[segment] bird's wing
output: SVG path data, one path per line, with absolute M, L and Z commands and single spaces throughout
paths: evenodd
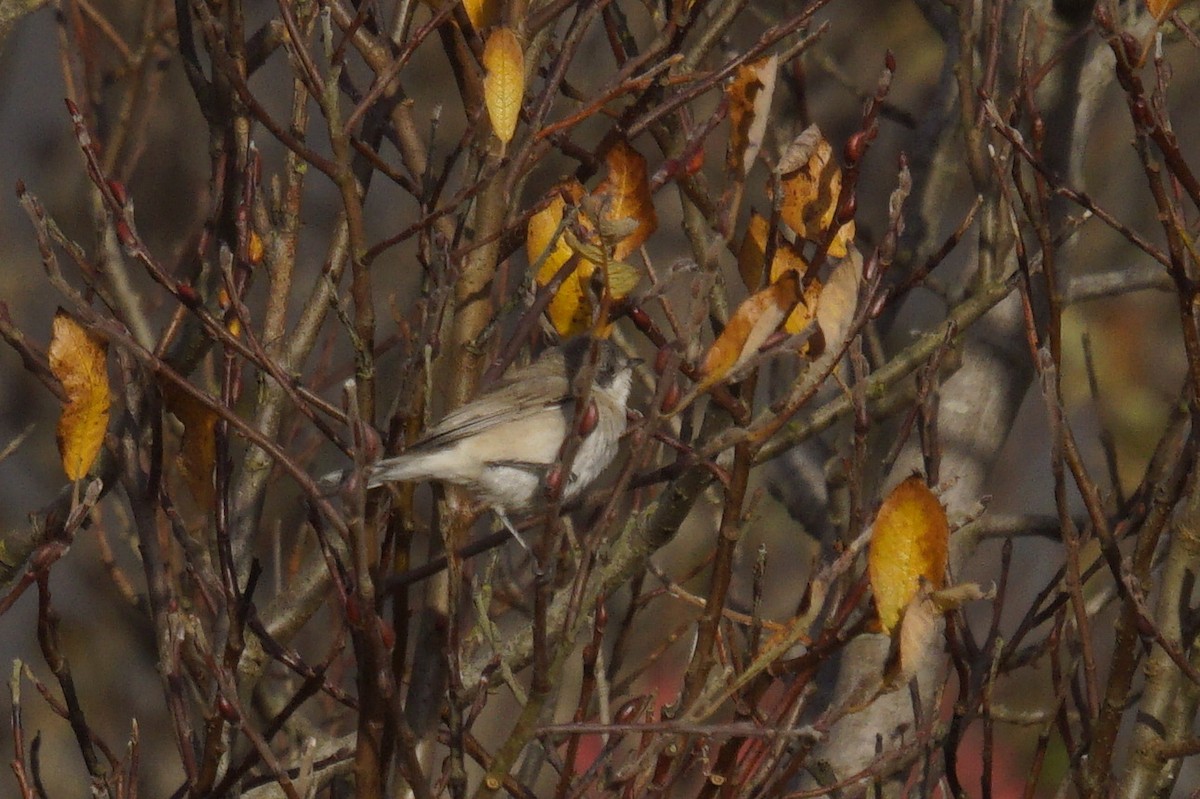
M 439 422 L 428 430 L 408 451 L 445 447 L 471 435 L 518 418 L 523 418 L 534 412 L 554 408 L 565 408 L 568 413 L 572 398 L 568 383 L 564 378 L 560 391 L 552 392 L 548 398 L 543 383 L 534 383 L 523 378 L 520 369 L 516 371 L 477 399 L 451 412 Z M 505 393 L 503 408 L 493 401 L 495 395 L 501 391 Z

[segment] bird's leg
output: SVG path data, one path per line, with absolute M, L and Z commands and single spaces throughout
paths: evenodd
M 507 516 L 503 509 L 496 507 L 493 510 L 504 526 L 512 536 L 531 557 L 533 557 L 533 553 L 531 548 Z
M 497 507 L 493 509 L 496 514 L 512 536 L 523 548 L 534 564 L 534 572 L 535 576 L 540 577 L 544 575 L 542 567 L 537 556 L 507 516 L 503 509 Z

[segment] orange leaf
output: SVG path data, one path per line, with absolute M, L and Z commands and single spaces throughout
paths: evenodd
M 213 473 L 215 462 L 215 427 L 218 417 L 216 413 L 173 383 L 163 383 L 163 394 L 167 408 L 177 417 L 184 428 L 177 461 L 181 473 L 192 497 L 201 508 L 211 508 L 215 492 Z
M 949 527 L 944 508 L 919 476 L 914 475 L 901 482 L 888 496 L 881 507 L 874 523 L 868 561 L 870 580 L 881 624 L 886 632 L 893 633 L 903 611 L 917 593 L 923 577 L 934 590 L 942 587 L 948 558 Z
M 108 422 L 111 399 L 106 368 L 107 343 L 91 333 L 60 308 L 55 314 L 48 354 L 51 371 L 61 382 L 68 398 L 58 423 L 56 438 L 64 470 L 70 481 L 85 477 L 101 449 Z
M 765 257 L 766 243 L 769 232 L 769 220 L 753 210 L 738 253 L 738 269 L 744 284 L 749 291 L 756 291 L 763 284 L 765 265 Z
M 489 27 L 498 21 L 502 7 L 500 0 L 462 0 L 464 9 L 473 28 L 477 31 L 481 31 Z
M 1180 0 L 1146 0 L 1146 6 L 1155 19 L 1160 22 L 1168 16 L 1180 4 Z
M 756 290 L 763 273 L 767 239 L 769 232 L 769 221 L 760 214 L 752 211 L 746 233 L 739 251 L 738 260 L 739 271 L 748 288 Z M 802 297 L 789 314 L 784 324 L 785 331 L 791 335 L 799 334 L 811 322 L 822 289 L 820 281 L 812 279 L 804 288 Z M 773 284 L 788 272 L 795 272 L 802 279 L 809 265 L 793 245 L 782 238 L 778 237 L 768 279 Z M 807 343 L 801 351 L 808 351 Z
M 769 221 L 756 211 L 752 211 L 745 235 L 738 256 L 739 271 L 747 288 L 753 291 L 758 289 L 763 274 L 767 240 L 769 233 Z M 789 271 L 796 271 L 804 275 L 809 265 L 793 245 L 781 238 L 778 238 L 768 281 L 774 283 L 780 276 Z
M 752 63 L 739 66 L 726 92 L 729 102 L 730 136 L 726 159 L 728 170 L 744 175 L 748 174 L 762 145 L 767 124 L 777 75 L 778 55 L 773 55 Z
M 485 102 L 493 130 L 502 143 L 506 145 L 513 138 L 519 118 L 525 87 L 523 50 L 516 35 L 510 28 L 500 27 L 488 37 L 483 54 L 483 65 L 487 72 L 483 85 Z
M 788 147 L 780 160 L 778 171 L 782 179 L 782 193 L 781 217 L 798 237 L 812 241 L 820 241 L 833 222 L 842 183 L 841 171 L 832 157 L 832 149 L 816 125 L 812 125 L 799 135 Z M 855 234 L 854 222 L 849 221 L 838 230 L 828 249 L 830 255 L 837 258 L 844 257 Z
M 728 377 L 735 378 L 739 372 L 753 357 L 768 338 L 782 323 L 800 299 L 799 276 L 795 271 L 787 273 L 770 286 L 752 295 L 741 303 L 720 335 L 709 349 L 701 366 L 702 380 L 695 391 L 702 391 Z
M 608 171 L 605 180 L 594 190 L 593 195 L 603 199 L 603 219 L 596 222 L 609 224 L 618 228 L 632 227 L 631 231 L 623 235 L 614 244 L 613 259 L 621 261 L 644 243 L 657 227 L 657 218 L 649 188 L 646 162 L 644 157 L 623 140 L 619 140 L 607 153 L 606 160 Z M 635 225 L 628 224 L 623 220 L 632 220 Z M 602 234 L 604 225 L 600 224 Z
M 790 335 L 796 335 L 804 331 L 812 322 L 819 310 L 820 297 L 823 290 L 821 282 L 814 277 L 804 288 L 801 296 L 783 323 L 783 330 Z M 800 349 L 800 353 L 809 353 L 812 341 L 805 343 Z

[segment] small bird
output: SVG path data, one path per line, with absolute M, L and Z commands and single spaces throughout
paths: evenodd
M 391 482 L 431 480 L 460 485 L 493 509 L 515 538 L 522 540 L 506 514 L 526 512 L 537 507 L 544 496 L 544 480 L 554 467 L 576 417 L 572 385 L 574 377 L 589 364 L 593 339 L 581 336 L 549 349 L 528 365 L 510 369 L 501 380 L 471 402 L 451 412 L 400 455 L 375 462 L 366 473 L 369 489 Z M 597 340 L 594 376 L 588 401 L 595 407 L 594 424 L 579 433 L 583 435 L 562 491 L 562 501 L 569 501 L 595 480 L 614 458 L 626 426 L 626 407 L 631 389 L 633 369 L 641 359 L 630 358 L 610 340 Z

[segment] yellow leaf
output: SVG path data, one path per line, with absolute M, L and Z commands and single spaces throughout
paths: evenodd
M 513 138 L 519 118 L 524 92 L 524 59 L 521 45 L 515 33 L 507 27 L 500 27 L 488 37 L 483 54 L 483 64 L 487 72 L 484 81 L 484 99 L 494 132 L 505 146 Z
M 540 285 L 545 285 L 557 272 L 571 255 L 572 251 L 565 241 L 560 229 L 566 205 L 561 193 L 557 193 L 546 206 L 531 216 L 527 225 L 527 232 L 525 245 L 528 260 L 531 266 L 538 266 L 537 280 Z M 572 197 L 578 197 L 582 192 L 582 187 L 574 181 L 565 189 Z
M 566 204 L 560 193 L 544 208 L 531 217 L 527 226 L 526 251 L 530 266 L 540 264 L 535 275 L 537 286 L 546 286 L 574 254 L 572 248 L 567 244 L 560 228 Z M 583 306 L 584 298 L 574 274 L 578 271 L 578 264 L 553 296 L 547 309 L 547 314 L 556 330 L 565 337 L 585 330 L 591 314 Z M 567 185 L 567 193 L 577 200 L 584 190 L 577 181 Z
M 260 236 L 255 232 L 251 230 L 247 244 L 247 260 L 253 266 L 258 266 L 262 261 L 265 254 L 265 246 Z
M 50 369 L 63 385 L 68 401 L 59 419 L 56 437 L 64 470 L 70 481 L 85 477 L 101 449 L 108 422 L 111 400 L 106 367 L 107 344 L 87 330 L 60 308 L 55 314 L 48 353 Z
M 216 413 L 173 383 L 164 383 L 163 394 L 167 409 L 177 417 L 184 428 L 177 461 L 181 473 L 192 497 L 201 508 L 211 508 L 215 492 L 213 473 L 215 462 L 215 427 L 218 417 Z
M 494 24 L 499 20 L 502 4 L 501 0 L 463 0 L 463 6 L 473 28 L 477 31 L 482 31 Z
M 613 243 L 613 259 L 620 261 L 639 248 L 657 227 L 657 218 L 650 192 L 645 158 L 623 140 L 619 140 L 606 154 L 607 174 L 605 180 L 594 190 L 593 195 L 602 199 L 602 219 L 597 221 L 603 235 L 606 227 L 616 230 L 623 230 L 630 226 L 622 220 L 631 220 L 636 223 L 632 230 Z
M 752 295 L 740 304 L 727 325 L 707 352 L 700 370 L 703 377 L 696 390 L 702 391 L 728 377 L 736 378 L 741 370 L 753 357 L 768 338 L 783 322 L 800 299 L 799 275 L 793 271 L 787 273 L 770 286 Z
M 535 276 L 535 282 L 540 286 L 546 286 L 572 257 L 576 258 L 576 264 L 552 298 L 546 314 L 555 328 L 564 338 L 579 334 L 592 329 L 595 301 L 599 299 L 594 283 L 597 270 L 602 270 L 599 289 L 607 292 L 612 299 L 619 300 L 628 295 L 638 283 L 640 275 L 634 267 L 625 263 L 609 260 L 603 246 L 582 239 L 567 227 L 559 233 L 566 206 L 561 191 L 546 207 L 532 216 L 527 226 L 526 253 L 531 265 L 541 264 Z M 576 180 L 565 185 L 565 193 L 577 203 L 584 199 L 582 186 Z M 581 235 L 586 235 L 590 229 L 586 219 L 576 216 Z
M 799 237 L 811 241 L 820 241 L 833 222 L 842 185 L 841 171 L 832 157 L 832 149 L 816 125 L 812 125 L 799 135 L 788 147 L 780 160 L 778 171 L 782 179 L 781 218 Z M 840 227 L 828 248 L 829 255 L 836 258 L 844 257 L 855 234 L 854 222 L 850 221 Z
M 770 109 L 777 75 L 778 55 L 773 55 L 752 63 L 739 66 L 726 92 L 729 102 L 730 136 L 726 158 L 728 170 L 744 175 L 748 174 L 762 145 L 767 124 L 770 118 Z
M 874 522 L 868 560 L 869 575 L 881 624 L 886 632 L 891 633 L 895 630 L 902 612 L 914 598 L 923 578 L 935 590 L 942 586 L 947 565 L 949 528 L 945 512 L 939 501 L 919 476 L 914 475 L 901 482 L 886 498 Z

